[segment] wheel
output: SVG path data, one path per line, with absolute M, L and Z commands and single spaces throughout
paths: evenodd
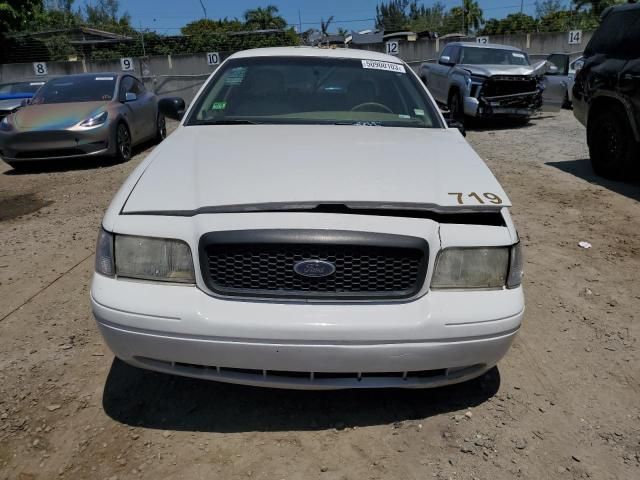
M 119 161 L 124 162 L 128 161 L 131 157 L 132 153 L 132 142 L 130 133 L 128 128 L 125 123 L 120 122 L 116 129 L 116 157 Z
M 628 176 L 633 170 L 639 167 L 632 162 L 637 162 L 640 155 L 640 145 L 634 139 L 626 113 L 621 107 L 614 105 L 598 112 L 588 119 L 588 129 L 587 138 L 592 166 L 595 173 L 606 178 L 619 180 Z
M 464 109 L 462 99 L 459 92 L 455 91 L 449 94 L 448 107 L 450 114 L 451 119 L 464 123 Z
M 158 113 L 157 117 L 156 126 L 156 134 L 155 139 L 156 143 L 159 143 L 166 138 L 167 133 L 166 128 L 166 120 L 163 114 Z

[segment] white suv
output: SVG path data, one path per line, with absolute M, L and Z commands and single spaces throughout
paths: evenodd
M 510 202 L 493 175 L 456 128 L 449 128 L 428 92 L 407 65 L 394 57 L 360 50 L 303 48 L 272 48 L 240 52 L 228 58 L 202 87 L 175 132 L 137 167 L 114 198 L 104 218 L 98 242 L 91 301 L 100 331 L 114 354 L 131 365 L 191 377 L 262 386 L 309 389 L 392 387 L 430 387 L 459 382 L 484 374 L 505 355 L 521 324 L 524 308 L 520 246 L 508 209 Z M 182 117 L 183 101 L 165 98 L 160 106 L 166 116 Z

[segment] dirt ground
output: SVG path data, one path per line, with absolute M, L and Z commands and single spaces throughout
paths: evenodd
M 131 162 L 22 174 L 0 165 L 0 479 L 90 478 L 95 479 L 247 479 L 424 479 L 429 478 L 640 479 L 640 186 L 636 183 L 608 182 L 591 174 L 583 129 L 568 110 L 556 115 L 537 118 L 528 127 L 473 128 L 467 138 L 496 174 L 515 205 L 512 211 L 526 250 L 526 322 L 512 349 L 496 369 L 476 381 L 437 390 L 310 392 L 269 390 L 205 382 L 137 370 L 114 359 L 101 340 L 90 312 L 88 292 L 96 235 L 104 209 L 126 176 L 152 148 L 142 149 Z M 591 242 L 592 249 L 579 248 L 579 241 Z

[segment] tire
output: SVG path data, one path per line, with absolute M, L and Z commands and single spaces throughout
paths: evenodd
M 118 162 L 125 162 L 131 159 L 132 153 L 132 141 L 131 137 L 130 132 L 127 126 L 124 122 L 119 122 L 116 128 L 115 138 L 116 152 L 115 156 Z
M 608 179 L 621 180 L 636 172 L 639 166 L 633 162 L 639 162 L 640 152 L 640 144 L 635 142 L 626 112 L 620 106 L 614 105 L 596 113 L 588 118 L 588 129 L 587 138 L 592 166 L 595 173 Z
M 159 143 L 166 138 L 167 133 L 166 128 L 166 119 L 163 114 L 158 113 L 156 123 L 156 128 L 155 143 Z
M 459 91 L 454 91 L 449 94 L 448 104 L 447 105 L 450 112 L 450 116 L 452 120 L 458 121 L 464 124 L 464 106 Z

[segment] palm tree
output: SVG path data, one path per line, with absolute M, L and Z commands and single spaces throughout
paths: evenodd
M 478 2 L 474 0 L 463 0 L 464 12 L 464 27 L 465 31 L 463 33 L 467 34 L 471 26 L 474 31 L 478 31 L 480 27 L 484 22 L 482 9 L 480 8 Z
M 260 7 L 253 9 L 247 10 L 244 15 L 245 21 L 248 27 L 262 30 L 271 29 L 284 29 L 286 26 L 286 21 L 281 16 L 277 15 L 279 8 L 273 5 L 269 5 L 264 8 Z
M 329 26 L 333 20 L 334 16 L 330 16 L 325 23 L 324 19 L 322 19 L 320 24 L 321 30 L 323 36 L 327 36 L 328 34 L 328 30 Z

